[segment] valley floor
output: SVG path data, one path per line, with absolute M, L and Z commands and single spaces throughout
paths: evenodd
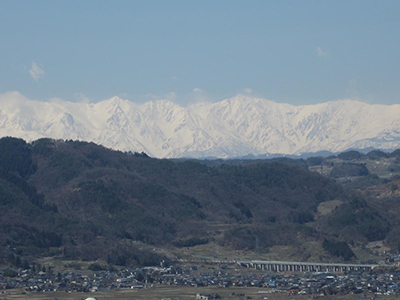
M 217 293 L 223 299 L 235 300 L 260 299 L 278 299 L 276 300 L 293 299 L 303 300 L 310 299 L 341 299 L 348 300 L 355 299 L 359 300 L 376 299 L 400 299 L 400 295 L 395 295 L 387 296 L 379 295 L 378 297 L 373 294 L 343 295 L 328 296 L 306 295 L 290 295 L 286 293 L 268 293 L 268 289 L 256 288 L 234 288 L 190 287 L 167 287 L 163 286 L 152 289 L 132 290 L 104 291 L 106 292 L 87 293 L 71 292 L 73 293 L 59 292 L 33 293 L 21 294 L 20 290 L 9 291 L 11 294 L 3 295 L 0 294 L 0 299 L 19 299 L 52 300 L 56 299 L 63 300 L 78 300 L 85 299 L 89 297 L 94 297 L 99 300 L 129 300 L 127 299 L 144 300 L 178 299 L 185 300 L 196 299 L 196 293 L 207 294 Z

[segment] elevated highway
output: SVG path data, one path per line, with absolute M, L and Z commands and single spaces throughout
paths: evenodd
M 367 271 L 379 266 L 378 264 L 355 264 L 333 263 L 307 262 L 299 262 L 277 261 L 271 261 L 249 260 L 238 260 L 235 262 L 242 266 L 256 269 L 261 270 L 281 272 L 291 271 L 292 272 L 334 272 L 357 271 Z
M 210 257 L 198 255 L 192 255 L 200 260 L 218 263 L 235 263 L 240 265 L 244 267 L 253 268 L 259 270 L 271 271 L 280 272 L 338 272 L 361 271 L 368 271 L 373 269 L 377 267 L 394 267 L 391 265 L 365 264 L 343 263 L 333 263 L 311 262 L 276 261 L 248 260 L 223 259 L 215 257 Z

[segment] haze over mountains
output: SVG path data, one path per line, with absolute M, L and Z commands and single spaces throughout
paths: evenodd
M 256 155 L 272 153 L 295 154 L 325 150 L 336 152 L 352 148 L 368 148 L 394 149 L 400 147 L 400 105 L 372 105 L 353 100 L 341 100 L 312 105 L 293 106 L 289 104 L 277 103 L 264 99 L 241 95 L 215 103 L 200 103 L 183 107 L 166 100 L 159 100 L 138 104 L 116 97 L 96 103 L 75 103 L 63 101 L 51 102 L 32 101 L 15 91 L 0 95 L 0 137 L 11 136 L 23 138 L 29 141 L 44 137 L 89 141 L 114 149 L 126 151 L 146 152 L 149 156 L 170 158 L 185 157 L 194 157 L 198 158 L 211 156 L 225 158 L 251 154 Z

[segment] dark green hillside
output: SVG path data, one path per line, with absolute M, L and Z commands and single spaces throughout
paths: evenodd
M 400 150 L 396 150 L 391 153 L 387 153 L 378 150 L 374 150 L 366 154 L 355 151 L 348 151 L 334 156 L 323 158 L 319 157 L 308 159 L 308 165 L 311 170 L 333 178 L 340 183 L 348 194 L 357 194 L 359 197 L 351 197 L 351 200 L 344 203 L 319 220 L 317 225 L 317 229 L 340 239 L 350 242 L 357 242 L 365 244 L 369 242 L 383 241 L 383 245 L 400 251 L 400 220 L 399 215 L 400 189 L 400 163 L 399 156 Z
M 336 178 L 346 177 L 367 176 L 369 173 L 367 167 L 363 164 L 347 163 L 346 163 L 339 165 L 339 164 L 334 166 L 330 173 L 330 176 Z
M 264 251 L 273 246 L 284 245 L 301 248 L 304 242 L 318 242 L 321 249 L 323 240 L 346 240 L 349 227 L 357 232 L 355 239 L 361 241 L 384 238 L 390 224 L 381 217 L 374 217 L 371 209 L 367 204 L 360 210 L 337 183 L 314 172 L 307 171 L 306 162 L 288 160 L 267 162 L 257 161 L 241 165 L 217 164 L 210 166 L 190 160 L 180 161 L 153 159 L 144 154 L 124 153 L 110 150 L 92 143 L 43 139 L 28 144 L 19 139 L 3 138 L 0 142 L 0 176 L 1 254 L 4 261 L 15 255 L 27 256 L 50 255 L 65 258 L 94 260 L 100 258 L 115 264 L 151 264 L 161 258 L 139 250 L 133 241 L 171 248 L 189 247 L 211 243 L 231 249 L 244 249 Z M 339 200 L 345 203 L 332 213 L 321 216 L 317 209 L 321 202 Z M 379 229 L 369 233 L 374 226 Z
M 364 240 L 366 242 L 376 241 L 385 239 L 386 235 L 390 228 L 388 220 L 377 211 L 370 206 L 364 199 L 357 197 L 353 197 L 350 201 L 342 205 L 333 211 L 325 221 L 326 229 L 327 232 L 331 231 L 331 234 L 340 233 L 341 237 L 348 241 L 355 240 Z

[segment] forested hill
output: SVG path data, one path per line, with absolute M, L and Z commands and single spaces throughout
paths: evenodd
M 21 256 L 30 257 L 46 255 L 77 259 L 103 259 L 115 264 L 150 263 L 153 258 L 138 250 L 130 251 L 129 241 L 140 241 L 147 244 L 168 247 L 189 247 L 198 244 L 215 244 L 231 249 L 268 250 L 271 246 L 284 245 L 308 251 L 306 245 L 319 245 L 326 257 L 337 255 L 339 259 L 355 259 L 346 242 L 355 241 L 362 243 L 385 238 L 390 226 L 387 220 L 372 209 L 364 199 L 351 196 L 332 180 L 294 164 L 270 162 L 265 161 L 236 166 L 222 164 L 212 167 L 193 161 L 178 162 L 164 159 L 153 159 L 144 154 L 113 151 L 92 143 L 43 139 L 30 143 L 14 138 L 1 138 L 0 143 L 0 255 L 4 263 L 16 253 Z M 322 203 L 332 203 L 339 203 L 337 208 L 321 215 L 318 209 Z M 337 252 L 327 248 L 342 247 L 343 243 L 346 250 Z

